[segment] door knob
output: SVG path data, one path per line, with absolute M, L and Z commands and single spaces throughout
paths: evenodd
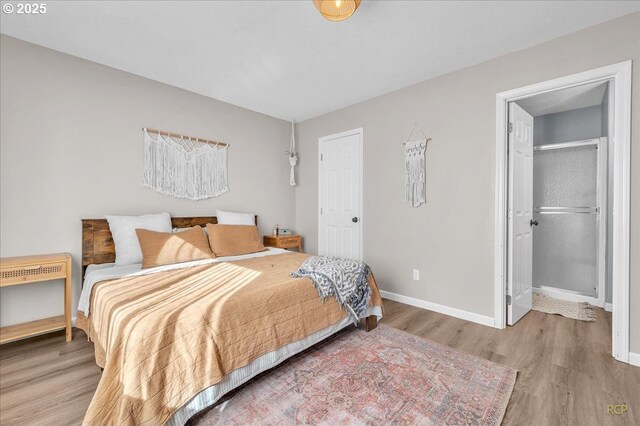
M 353 223 L 357 223 L 358 221 L 358 217 L 353 217 L 352 220 Z
M 538 226 L 538 220 L 532 220 L 534 219 L 530 220 L 530 226 Z

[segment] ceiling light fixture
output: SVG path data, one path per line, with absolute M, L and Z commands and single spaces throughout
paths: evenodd
M 360 4 L 362 0 L 313 0 L 314 5 L 325 18 L 332 21 L 341 21 L 350 17 L 356 10 Z

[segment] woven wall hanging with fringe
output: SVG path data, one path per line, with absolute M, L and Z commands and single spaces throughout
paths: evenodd
M 428 143 L 431 139 L 418 127 L 417 123 L 415 123 L 407 139 L 403 144 L 405 153 L 405 202 L 412 207 L 418 207 L 426 202 L 426 160 L 425 155 Z M 423 139 L 410 141 L 413 133 L 416 128 L 422 133 Z
M 227 174 L 227 156 L 228 144 L 200 139 L 177 134 L 149 129 L 143 129 L 144 137 L 144 170 L 143 185 L 163 194 L 178 198 L 184 198 L 192 200 L 201 200 L 219 196 L 228 191 Z

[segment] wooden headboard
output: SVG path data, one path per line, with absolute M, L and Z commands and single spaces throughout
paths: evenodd
M 83 276 L 87 265 L 94 264 L 111 263 L 115 261 L 115 248 L 111 232 L 108 223 L 106 219 L 82 219 L 82 265 Z M 209 217 L 172 217 L 171 219 L 173 228 L 184 228 L 199 225 L 203 227 L 208 223 L 217 224 L 217 217 L 213 216 Z M 257 215 L 254 220 L 257 226 Z

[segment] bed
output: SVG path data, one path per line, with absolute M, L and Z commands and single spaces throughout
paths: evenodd
M 77 326 L 85 331 L 95 346 L 96 363 L 103 369 L 103 374 L 84 420 L 84 424 L 158 424 L 183 425 L 196 413 L 214 404 L 220 397 L 264 371 L 354 323 L 333 298 L 322 301 L 310 280 L 305 278 L 291 278 L 289 273 L 298 268 L 309 255 L 271 248 L 264 252 L 141 269 L 140 265 L 114 266 L 115 249 L 108 225 L 105 219 L 87 219 L 83 222 L 83 288 L 79 303 Z M 367 314 L 361 319 L 366 331 L 371 330 L 382 316 L 382 301 L 372 273 L 368 280 L 371 293 Z M 216 217 L 171 218 L 174 228 L 183 228 L 217 222 Z

